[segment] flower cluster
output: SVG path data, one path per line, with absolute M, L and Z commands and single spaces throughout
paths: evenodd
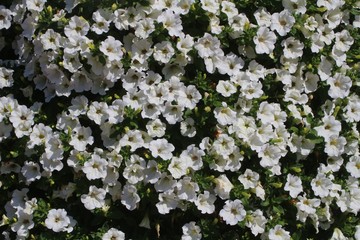
M 356 217 L 360 211 L 360 153 L 359 149 L 360 95 L 360 0 L 287 0 L 277 1 L 255 0 L 159 0 L 119 1 L 72 0 L 60 1 L 32 0 L 5 1 L 0 6 L 0 153 L 1 226 L 3 239 L 144 239 L 238 239 L 360 239 L 360 220 Z

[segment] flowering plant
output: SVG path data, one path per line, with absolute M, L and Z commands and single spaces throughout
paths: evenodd
M 279 0 L 275 1 L 257 0 L 159 0 L 117 1 L 73 0 L 57 1 L 35 0 L 3 0 L 0 5 L 0 207 L 2 239 L 300 239 L 360 239 L 360 190 L 359 183 L 360 171 L 359 134 L 360 110 L 360 0 Z

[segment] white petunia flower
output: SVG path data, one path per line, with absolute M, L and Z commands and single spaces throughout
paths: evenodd
M 111 228 L 102 236 L 102 240 L 125 240 L 125 234 L 121 231 L 115 228 Z
M 283 229 L 284 228 L 280 225 L 276 225 L 275 227 L 270 229 L 268 235 L 268 239 L 271 240 L 289 240 L 291 239 L 290 234 L 291 233 Z
M 181 36 L 180 36 L 178 41 L 176 45 L 177 49 L 185 54 L 186 54 L 193 48 L 194 44 L 194 38 L 191 36 L 187 34 L 186 33 L 183 37 Z
M 327 153 L 328 156 L 333 157 L 338 157 L 344 152 L 344 148 L 347 142 L 345 138 L 341 136 L 333 135 L 331 135 L 327 141 L 326 140 L 324 152 Z
M 213 149 L 218 155 L 227 156 L 233 153 L 235 147 L 235 143 L 234 139 L 226 134 L 220 134 L 214 142 L 212 148 L 213 146 Z
M 93 136 L 91 135 L 92 131 L 91 131 L 90 127 L 88 127 L 78 126 L 73 129 L 73 134 L 71 135 L 71 139 L 69 143 L 72 146 L 77 150 L 79 151 L 83 151 L 85 150 L 87 145 L 89 144 L 89 145 L 93 144 L 94 140 Z
M 21 125 L 33 125 L 34 123 L 34 112 L 30 109 L 23 105 L 19 105 L 10 114 L 10 115 L 9 119 L 12 124 L 14 128 L 16 128 Z
M 166 173 L 162 173 L 159 180 L 154 184 L 155 189 L 157 192 L 161 192 L 172 191 L 176 185 L 177 183 L 177 181 L 171 176 L 173 175 L 169 175 Z
M 27 184 L 28 184 L 32 182 L 41 178 L 40 168 L 39 164 L 31 161 L 25 161 L 24 165 L 21 169 L 21 172 L 26 179 Z
M 254 188 L 258 185 L 259 179 L 260 178 L 258 173 L 253 171 L 250 169 L 246 169 L 243 175 L 242 173 L 238 178 L 239 181 L 243 184 L 244 188 L 245 189 Z
M 147 19 L 141 19 L 137 24 L 135 28 L 135 35 L 142 40 L 144 40 L 146 41 L 151 33 L 155 31 L 155 27 L 154 20 L 150 18 L 145 18 Z
M 171 161 L 168 167 L 168 170 L 175 179 L 178 179 L 187 174 L 188 165 L 184 158 L 178 157 L 172 157 Z
M 360 156 L 351 156 L 348 163 L 346 165 L 346 169 L 351 176 L 355 178 L 360 178 Z
M 214 110 L 214 115 L 218 122 L 220 124 L 226 126 L 224 125 L 229 125 L 233 123 L 235 121 L 236 117 L 236 112 L 230 108 L 229 108 L 225 102 L 222 102 L 222 107 L 216 107 Z
M 201 230 L 199 226 L 197 226 L 195 222 L 190 222 L 186 224 L 182 227 L 183 234 L 181 238 L 181 240 L 200 240 L 202 237 Z
M 162 13 L 157 19 L 158 22 L 162 23 L 165 29 L 167 29 L 169 35 L 172 36 L 181 36 L 183 35 L 182 30 L 183 28 L 181 20 L 180 15 L 176 14 L 171 10 L 167 10 L 163 12 Z
M 255 11 L 254 16 L 256 20 L 258 25 L 261 27 L 270 27 L 271 23 L 271 15 L 264 7 L 260 7 Z
M 271 23 L 271 30 L 276 30 L 280 36 L 285 36 L 291 29 L 295 22 L 295 19 L 288 10 L 284 10 L 281 12 L 272 14 Z
M 70 20 L 68 24 L 68 25 L 65 26 L 64 31 L 65 35 L 69 38 L 74 38 L 84 36 L 86 36 L 90 28 L 90 26 L 87 20 L 86 20 L 82 17 L 77 16 L 73 16 Z
M 234 93 L 238 90 L 237 89 L 232 82 L 223 80 L 220 80 L 217 85 L 216 87 L 216 91 L 221 94 L 221 95 L 225 97 L 229 97 Z
M 354 42 L 354 40 L 353 38 L 347 30 L 342 30 L 341 32 L 337 32 L 335 35 L 335 42 L 334 47 L 339 50 L 345 52 L 349 50 Z
M 156 205 L 157 208 L 159 213 L 162 214 L 166 214 L 170 212 L 170 210 L 175 209 L 178 205 L 179 201 L 176 195 L 171 191 L 166 191 L 168 192 L 160 193 L 158 197 L 159 201 Z
M 215 182 L 215 187 L 214 192 L 222 199 L 228 199 L 230 196 L 230 192 L 233 188 L 234 186 L 230 181 L 225 174 L 223 174 L 213 180 L 214 184 Z
M 204 193 L 198 195 L 196 200 L 194 202 L 196 206 L 201 212 L 203 214 L 207 213 L 210 214 L 214 212 L 215 211 L 215 207 L 214 203 L 216 200 L 216 196 L 207 191 L 204 191 Z
M 140 197 L 137 193 L 137 190 L 135 186 L 130 184 L 126 184 L 123 189 L 122 193 L 121 194 L 121 203 L 129 210 L 134 210 L 137 206 L 137 205 L 140 201 Z
M 177 197 L 180 199 L 185 200 L 190 202 L 194 202 L 196 199 L 196 192 L 200 191 L 199 190 L 199 187 L 197 183 L 191 181 L 191 177 L 184 177 L 178 181 L 176 188 L 177 190 Z
M 200 0 L 201 4 L 201 6 L 204 10 L 214 14 L 219 10 L 220 6 L 220 4 L 218 0 Z
M 14 14 L 8 9 L 4 7 L 6 6 L 0 5 L 0 30 L 3 29 L 9 29 L 11 25 L 12 15 Z
M 65 49 L 64 51 L 63 58 L 63 67 L 69 71 L 69 72 L 74 73 L 76 72 L 83 66 L 81 62 L 80 61 L 78 52 L 73 52 L 75 51 Z M 68 84 L 68 81 L 66 81 L 66 84 Z M 65 81 L 65 78 L 62 80 Z M 71 86 L 72 85 L 68 86 L 71 87 Z
M 87 194 L 82 194 L 81 197 L 81 201 L 84 205 L 86 209 L 91 210 L 93 210 L 97 208 L 102 208 L 105 204 L 105 200 L 106 190 L 105 190 L 101 188 L 97 188 L 97 187 L 92 185 L 92 186 L 89 187 L 89 193 Z
M 127 165 L 123 171 L 122 175 L 123 175 L 125 179 L 127 179 L 130 184 L 135 184 L 143 180 L 144 178 L 144 171 L 145 167 L 140 164 L 130 162 L 125 165 Z
M 60 45 L 62 42 L 62 38 L 60 34 L 56 32 L 52 29 L 48 29 L 45 33 L 40 36 L 40 40 L 43 46 L 44 51 L 45 50 L 51 50 L 49 49 L 56 50 L 62 45 Z
M 329 240 L 347 240 L 350 238 L 345 237 L 345 236 L 339 228 L 335 228 L 333 234 Z
M 183 94 L 184 97 L 179 98 L 178 101 L 180 105 L 190 109 L 194 109 L 199 101 L 202 99 L 202 95 L 200 93 L 194 85 L 188 85 L 190 86 L 186 86 L 186 88 L 182 89 L 185 91 L 178 91 L 180 92 L 179 96 L 181 93 L 181 92 L 186 94 Z
M 156 44 L 155 43 L 153 56 L 156 61 L 158 61 L 162 63 L 168 63 L 173 55 L 174 55 L 175 51 L 172 45 L 169 41 L 163 41 L 161 42 Z
M 292 198 L 296 198 L 303 190 L 302 183 L 301 179 L 297 176 L 291 175 L 293 174 L 288 174 L 287 177 L 287 181 L 284 187 L 285 192 L 286 191 L 289 191 L 289 193 Z
M 28 146 L 29 148 L 33 148 L 35 146 L 43 145 L 47 142 L 49 141 L 53 134 L 52 129 L 48 126 L 46 126 L 42 123 L 41 123 L 33 126 L 33 129 L 30 135 L 30 141 L 28 142 Z
M 214 37 L 208 33 L 205 33 L 203 37 L 199 38 L 194 47 L 198 52 L 199 56 L 203 58 L 208 58 L 210 57 L 223 55 L 223 53 L 220 46 L 221 45 L 220 40 L 216 37 Z M 209 0 L 205 0 L 207 1 Z
M 125 146 L 130 146 L 130 151 L 133 152 L 137 149 L 145 146 L 145 143 L 142 134 L 139 130 L 129 130 L 120 140 L 119 142 L 120 146 L 124 147 Z
M 109 107 L 106 102 L 101 102 L 93 101 L 88 108 L 87 115 L 88 118 L 93 121 L 98 125 L 99 125 L 105 122 L 105 121 L 108 117 L 107 111 L 109 108 Z
M 292 13 L 301 14 L 305 14 L 306 10 L 306 0 L 282 0 L 282 5 L 283 3 L 284 8 Z
M 230 225 L 235 225 L 239 222 L 245 219 L 246 213 L 242 204 L 241 200 L 237 199 L 233 201 L 231 200 L 227 200 L 225 203 L 225 204 L 219 214 L 226 223 Z
M 14 70 L 5 68 L 4 67 L 0 67 L 0 89 L 4 88 L 5 87 L 12 87 L 14 83 L 13 74 Z
M 301 57 L 303 53 L 304 44 L 302 43 L 298 40 L 293 37 L 290 37 L 285 40 L 283 40 L 281 44 L 284 48 L 284 50 L 283 48 L 285 58 L 289 58 L 292 59 Z
M 16 239 L 23 239 L 27 238 L 29 234 L 29 230 L 33 228 L 35 225 L 33 221 L 33 215 L 28 213 L 22 209 L 18 211 L 17 212 L 17 220 L 15 223 L 11 224 L 11 229 L 12 231 L 17 233 L 18 238 Z
M 166 125 L 163 123 L 162 123 L 160 119 L 154 119 L 156 120 L 152 120 L 147 123 L 146 128 L 149 135 L 149 136 L 154 137 L 161 137 L 165 135 Z
M 91 26 L 91 30 L 95 32 L 95 33 L 99 35 L 103 33 L 105 33 L 109 31 L 109 26 L 111 22 L 111 15 L 110 11 L 107 11 L 103 9 L 100 9 L 95 12 L 93 12 L 92 19 L 96 22 Z
M 350 92 L 350 89 L 352 85 L 352 81 L 351 78 L 340 73 L 335 73 L 335 75 L 327 79 L 327 82 L 330 86 L 330 88 L 328 92 L 329 96 L 335 99 L 339 98 L 343 98 L 342 99 L 348 96 Z
M 168 123 L 172 125 L 182 121 L 183 119 L 183 112 L 184 108 L 182 105 L 178 104 L 171 104 L 170 102 L 166 102 L 165 106 L 163 109 L 162 115 L 163 115 Z
M 195 122 L 193 118 L 187 118 L 186 120 L 181 122 L 180 125 L 180 131 L 182 135 L 190 138 L 195 136 L 196 134 Z
M 82 170 L 86 175 L 87 179 L 90 180 L 102 178 L 103 179 L 106 177 L 107 173 L 107 168 L 108 162 L 103 158 L 102 158 L 97 154 L 92 154 L 91 158 L 87 161 L 85 162 L 83 168 L 82 166 Z
M 147 165 L 143 172 L 144 174 L 144 181 L 145 183 L 150 182 L 151 184 L 155 184 L 159 179 L 161 176 L 161 174 L 158 168 L 158 164 L 155 160 L 152 160 L 148 161 Z
M 317 0 L 317 6 L 320 7 L 324 7 L 328 10 L 333 10 L 337 8 L 341 8 L 341 6 L 346 2 L 342 0 Z
M 253 235 L 256 236 L 260 233 L 263 233 L 265 230 L 265 226 L 267 222 L 267 219 L 263 216 L 263 212 L 261 210 L 257 209 L 255 212 L 251 211 L 251 214 L 246 216 L 245 219 L 246 222 L 245 225 L 250 228 Z
M 46 0 L 26 0 L 25 3 L 26 7 L 29 11 L 36 12 L 41 12 L 43 9 L 46 2 Z
M 113 36 L 109 36 L 102 42 L 101 43 L 99 49 L 107 58 L 110 61 L 120 61 L 123 55 L 122 48 L 121 50 L 122 44 L 119 40 L 116 40 Z
M 51 209 L 48 213 L 47 217 L 45 221 L 45 226 L 49 229 L 53 230 L 55 232 L 65 232 L 65 231 L 69 233 L 72 232 L 73 228 L 76 223 L 76 222 L 71 216 L 67 216 L 67 214 L 66 210 L 62 209 Z
M 324 124 L 314 128 L 317 132 L 318 135 L 324 137 L 325 140 L 327 140 L 333 135 L 338 136 L 341 130 L 341 122 L 337 120 L 336 120 L 334 116 L 324 116 L 322 120 L 323 123 Z
M 276 36 L 274 32 L 270 31 L 267 27 L 260 27 L 257 32 L 256 36 L 254 36 L 253 40 L 255 44 L 255 47 L 256 53 L 261 54 L 268 54 L 272 53 L 275 47 L 276 40 Z
M 158 139 L 150 142 L 149 147 L 149 151 L 150 149 L 151 153 L 155 158 L 159 157 L 165 160 L 168 160 L 172 158 L 172 153 L 175 149 L 175 147 L 165 139 Z
M 333 184 L 331 180 L 323 173 L 318 173 L 316 177 L 313 180 L 312 178 L 311 184 L 312 190 L 313 190 L 315 195 L 320 197 L 322 198 L 328 196 L 332 187 Z

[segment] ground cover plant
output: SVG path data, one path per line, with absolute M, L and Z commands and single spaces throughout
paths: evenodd
M 359 123 L 360 119 L 360 1 L 352 0 L 175 0 L 59 0 L 2 0 L 0 4 L 0 207 L 2 239 L 227 239 L 360 239 L 360 187 Z

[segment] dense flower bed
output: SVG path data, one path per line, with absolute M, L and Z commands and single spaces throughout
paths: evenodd
M 360 239 L 360 186 L 359 124 L 360 118 L 360 1 L 352 0 L 175 0 L 101 0 L 67 0 L 57 1 L 35 0 L 3 0 L 0 4 L 0 211 L 2 218 L 0 225 L 3 239 L 302 239 Z

